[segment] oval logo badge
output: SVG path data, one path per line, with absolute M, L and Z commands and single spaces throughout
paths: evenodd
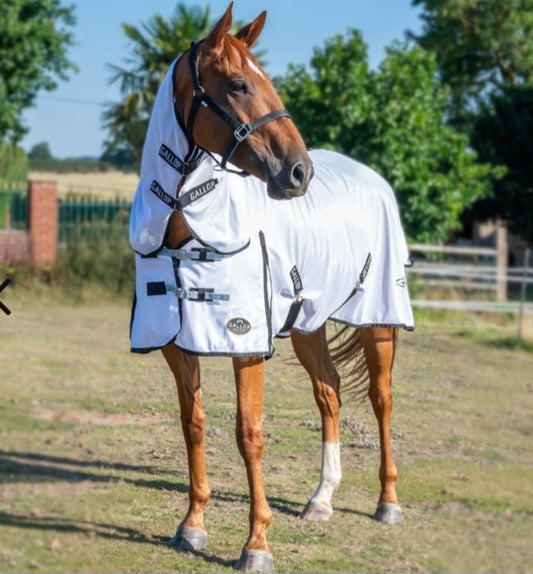
M 240 317 L 232 318 L 226 323 L 227 330 L 234 334 L 239 335 L 244 335 L 248 333 L 251 329 L 251 325 L 249 321 L 244 318 Z

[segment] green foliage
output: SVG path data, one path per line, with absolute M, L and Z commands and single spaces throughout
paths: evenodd
M 59 0 L 3 0 L 0 15 L 0 142 L 9 140 L 15 143 L 21 140 L 27 130 L 22 121 L 22 112 L 33 104 L 37 95 L 40 90 L 53 91 L 57 86 L 57 79 L 66 80 L 68 72 L 76 69 L 73 63 L 67 59 L 66 50 L 72 43 L 72 35 L 68 28 L 74 25 L 73 7 L 63 7 Z
M 50 147 L 48 142 L 41 142 L 34 145 L 28 153 L 28 158 L 31 160 L 49 160 L 53 158 Z
M 531 88 L 533 84 L 533 43 L 530 38 L 533 27 L 533 0 L 413 0 L 413 5 L 423 7 L 422 15 L 425 25 L 420 35 L 411 35 L 420 45 L 435 53 L 440 78 L 450 87 L 451 97 L 448 108 L 449 120 L 462 131 L 471 135 L 473 144 L 483 160 L 506 167 L 506 178 L 494 181 L 494 197 L 477 201 L 473 207 L 477 217 L 507 220 L 510 229 L 529 242 L 533 242 L 533 229 L 530 216 L 533 203 L 531 189 L 531 151 L 533 147 L 531 112 Z
M 36 159 L 30 160 L 30 169 L 32 170 L 61 173 L 69 173 L 73 172 L 78 173 L 83 173 L 103 171 L 109 168 L 110 164 L 104 162 L 92 157 L 77 157 L 61 159 L 57 158 L 43 159 Z
M 33 269 L 28 264 L 18 263 L 0 263 L 0 277 L 10 277 L 14 287 L 32 293 L 37 293 L 45 289 L 52 295 L 64 301 L 83 301 L 98 296 L 124 299 L 129 302 L 134 291 L 135 279 L 135 259 L 128 240 L 128 230 L 127 217 L 117 217 L 110 223 L 102 218 L 85 224 L 81 223 L 69 229 L 70 233 L 62 233 L 63 243 L 59 244 L 56 264 Z M 0 204 L 0 224 L 1 220 L 1 202 Z
M 11 182 L 20 182 L 26 180 L 28 171 L 28 159 L 25 151 L 21 148 L 13 145 L 3 144 L 0 143 L 0 181 Z
M 470 114 L 491 90 L 504 86 L 514 86 L 531 83 L 533 79 L 533 44 L 530 39 L 533 26 L 533 0 L 413 0 L 413 5 L 423 7 L 421 17 L 425 24 L 420 35 L 410 34 L 423 47 L 435 53 L 441 78 L 451 89 L 452 97 L 451 106 L 452 119 L 461 123 L 467 122 Z
M 93 157 L 72 157 L 61 159 L 53 157 L 48 142 L 41 142 L 34 145 L 28 153 L 29 165 L 31 170 L 64 173 L 70 172 L 83 173 L 102 171 L 107 169 L 112 165 L 112 162 L 106 162 L 103 158 L 99 160 Z
M 483 160 L 496 164 L 507 165 L 507 172 L 504 178 L 494 183 L 494 195 L 476 204 L 476 213 L 487 218 L 492 217 L 496 214 L 508 222 L 511 231 L 525 239 L 529 244 L 533 244 L 533 91 L 532 87 L 519 87 L 506 89 L 492 96 L 489 105 L 484 106 L 475 123 L 473 133 L 473 142 Z
M 53 281 L 62 288 L 64 292 L 75 298 L 82 297 L 86 291 L 96 287 L 111 294 L 131 296 L 133 292 L 135 267 L 134 257 L 124 232 L 124 226 L 117 225 L 110 237 L 108 226 L 103 226 L 102 233 L 99 237 L 97 231 L 97 226 L 93 224 L 93 237 L 91 242 L 75 239 L 66 246 L 60 249 L 58 263 L 53 272 Z
M 412 241 L 435 242 L 445 240 L 449 232 L 460 227 L 460 215 L 476 199 L 489 193 L 491 178 L 500 174 L 496 169 L 478 163 L 466 137 L 455 132 L 446 122 L 446 110 L 449 93 L 436 78 L 436 64 L 434 58 L 419 47 L 396 43 L 387 50 L 386 58 L 377 71 L 368 70 L 366 47 L 359 32 L 350 29 L 345 37 L 337 36 L 326 42 L 324 49 L 315 49 L 310 73 L 302 66 L 291 66 L 285 77 L 276 79 L 276 84 L 284 101 L 294 118 L 309 146 L 331 148 L 363 161 L 384 175 L 391 183 L 397 194 L 407 234 Z

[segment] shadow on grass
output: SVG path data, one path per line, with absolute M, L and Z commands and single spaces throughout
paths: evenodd
M 116 541 L 157 546 L 172 547 L 171 540 L 168 536 L 147 536 L 143 533 L 132 528 L 121 527 L 114 524 L 101 523 L 48 516 L 41 516 L 37 517 L 0 512 L 0 525 L 20 529 L 48 531 L 59 533 L 81 534 L 95 536 L 105 539 Z M 206 562 L 226 567 L 230 567 L 235 564 L 235 560 L 227 560 L 202 551 L 189 552 Z
M 109 524 L 77 520 L 61 517 L 41 516 L 37 517 L 25 515 L 11 514 L 0 511 L 0 525 L 24 529 L 48 530 L 63 533 L 70 533 L 91 534 L 102 538 L 154 545 L 168 544 L 168 538 L 160 536 L 148 537 L 144 534 L 134 529 L 121 527 L 114 524 Z
M 75 482 L 88 481 L 100 483 L 107 483 L 122 482 L 137 486 L 165 490 L 176 490 L 180 492 L 188 492 L 188 486 L 178 480 L 169 480 L 125 477 L 114 473 L 118 471 L 123 472 L 144 473 L 152 475 L 169 474 L 177 474 L 165 469 L 158 469 L 151 466 L 143 466 L 112 463 L 100 460 L 81 460 L 70 458 L 53 456 L 29 452 L 6 451 L 0 450 L 0 483 L 11 482 L 22 482 L 66 481 Z M 113 471 L 106 475 L 105 471 Z
M 188 482 L 178 477 L 174 480 L 126 476 L 125 473 L 136 473 L 153 475 L 164 474 L 173 474 L 167 469 L 160 469 L 156 467 L 107 462 L 102 460 L 82 460 L 36 453 L 0 450 L 0 484 L 19 482 L 34 483 L 53 481 L 66 481 L 74 483 L 85 481 L 110 484 L 119 482 L 133 485 L 137 487 L 188 493 Z M 23 529 L 33 529 L 86 534 L 90 533 L 101 538 L 156 546 L 161 545 L 170 546 L 170 538 L 158 535 L 149 536 L 137 530 L 116 525 L 65 518 L 12 514 L 0 511 L 0 525 Z M 277 497 L 269 498 L 269 505 L 275 510 L 286 515 L 297 517 L 303 508 L 303 503 Z M 213 491 L 212 498 L 223 502 L 248 504 L 250 499 L 248 494 L 240 494 L 224 491 Z M 207 562 L 226 567 L 231 567 L 234 562 L 203 551 L 197 551 L 192 554 Z M 372 516 L 352 509 L 336 508 L 336 512 L 348 513 L 363 516 Z
M 121 482 L 140 487 L 169 491 L 188 492 L 188 485 L 179 479 L 175 481 L 124 476 L 124 473 L 137 473 L 156 474 L 169 472 L 149 466 L 130 465 L 121 463 L 111 463 L 100 460 L 78 460 L 73 458 L 52 456 L 30 452 L 4 451 L 0 449 L 0 484 L 19 482 L 34 483 L 55 481 L 107 483 Z M 37 516 L 0 512 L 0 526 L 10 527 L 26 530 L 36 530 L 91 535 L 105 539 L 156 546 L 170 546 L 171 537 L 157 535 L 151 536 L 132 528 L 127 528 L 114 524 L 94 522 L 65 517 Z M 192 553 L 204 561 L 226 567 L 231 567 L 235 562 L 201 551 Z M 212 497 L 228 502 L 249 500 L 249 497 L 230 494 L 216 494 Z
M 35 483 L 49 481 L 68 481 L 73 483 L 87 481 L 98 483 L 114 483 L 121 482 L 139 487 L 184 493 L 188 493 L 189 489 L 188 483 L 178 477 L 176 472 L 151 466 L 133 465 L 121 463 L 112 463 L 100 460 L 82 460 L 28 452 L 8 451 L 0 450 L 0 484 L 5 483 L 20 482 Z M 275 510 L 283 514 L 298 517 L 306 502 L 297 502 L 279 497 L 268 497 L 269 505 Z M 236 502 L 248 504 L 250 499 L 247 493 L 240 494 L 213 490 L 211 498 L 219 501 L 231 503 Z M 124 477 L 120 472 L 137 473 L 153 475 L 171 475 L 176 478 L 172 480 Z M 353 515 L 366 516 L 372 518 L 371 514 L 360 512 L 350 508 L 341 508 L 335 507 L 335 511 Z M 101 471 L 111 471 L 110 475 Z

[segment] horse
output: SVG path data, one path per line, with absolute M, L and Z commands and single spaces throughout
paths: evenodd
M 171 90 L 166 107 L 171 110 L 170 120 L 151 118 L 149 128 L 167 130 L 175 118 L 183 137 L 185 159 L 167 145 L 154 144 L 148 136 L 145 143 L 141 175 L 151 160 L 144 158 L 158 146 L 158 160 L 178 176 L 175 196 L 167 192 L 169 185 L 141 177 L 135 200 L 138 204 L 130 226 L 143 229 L 142 237 L 150 236 L 150 224 L 157 238 L 138 259 L 139 265 L 152 261 L 156 263 L 162 251 L 171 250 L 173 265 L 177 267 L 176 259 L 211 261 L 213 267 L 221 254 L 201 245 L 182 254 L 196 232 L 193 224 L 184 216 L 186 203 L 177 198 L 181 190 L 208 160 L 216 178 L 195 187 L 189 194 L 189 201 L 206 195 L 226 171 L 240 170 L 231 181 L 254 180 L 259 194 L 267 197 L 281 219 L 286 206 L 306 197 L 315 184 L 318 161 L 313 161 L 302 137 L 282 103 L 268 76 L 250 51 L 262 31 L 266 16 L 265 11 L 234 35 L 229 33 L 232 22 L 232 2 L 211 32 L 177 59 L 168 74 Z M 352 377 L 369 397 L 379 426 L 380 448 L 379 480 L 381 486 L 374 519 L 384 523 L 396 523 L 404 519 L 395 488 L 398 477 L 391 446 L 390 423 L 392 408 L 391 383 L 399 326 L 380 325 L 343 328 L 340 333 L 328 339 L 325 321 L 308 333 L 292 327 L 302 307 L 302 298 L 296 289 L 299 279 L 298 270 L 290 269 L 295 289 L 285 323 L 276 330 L 290 337 L 295 354 L 309 376 L 322 424 L 322 467 L 318 487 L 299 514 L 302 520 L 327 521 L 332 513 L 332 495 L 341 478 L 340 453 L 340 370 L 350 369 Z M 275 566 L 267 542 L 267 530 L 273 516 L 266 497 L 261 467 L 264 444 L 262 425 L 265 356 L 268 350 L 262 354 L 234 353 L 232 359 L 237 398 L 236 441 L 246 469 L 250 493 L 249 532 L 235 567 L 239 571 L 272 572 Z M 207 540 L 203 513 L 211 495 L 205 458 L 206 419 L 202 404 L 199 353 L 189 352 L 172 340 L 152 346 L 160 349 L 175 379 L 179 401 L 181 423 L 188 457 L 189 479 L 189 507 L 172 540 L 172 545 L 182 551 L 198 551 L 205 547 Z M 216 302 L 217 294 L 211 290 L 185 290 L 177 283 L 173 289 L 180 301 L 176 308 L 186 304 L 199 310 L 190 300 Z M 248 332 L 250 324 L 238 317 L 225 326 L 238 335 Z M 165 282 L 147 282 L 149 295 L 165 293 Z M 347 295 L 357 292 L 370 263 L 369 257 L 362 264 L 358 284 Z M 153 214 L 160 208 L 165 210 L 162 225 Z M 147 207 L 147 196 L 155 201 L 155 207 Z M 239 243 L 234 253 L 247 253 Z M 245 190 L 244 199 L 255 196 Z

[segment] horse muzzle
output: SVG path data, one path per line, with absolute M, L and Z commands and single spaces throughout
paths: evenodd
M 269 177 L 267 183 L 267 194 L 273 199 L 290 199 L 302 196 L 306 193 L 309 184 L 314 174 L 313 165 L 310 159 L 306 158 L 289 166 L 284 167 L 277 175 Z

